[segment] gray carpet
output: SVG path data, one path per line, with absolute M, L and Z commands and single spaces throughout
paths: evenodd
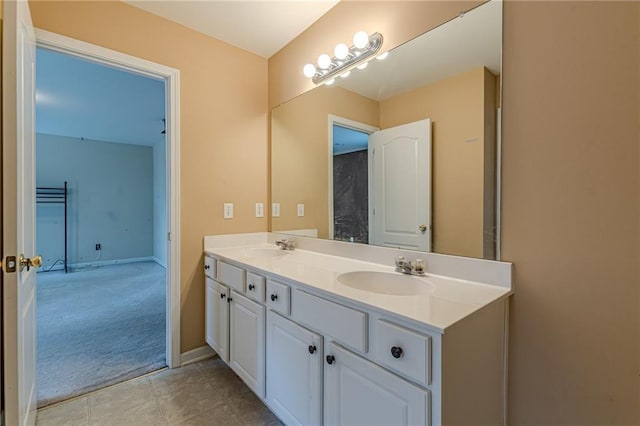
M 165 328 L 166 302 L 165 269 L 154 262 L 143 262 L 99 267 L 65 274 L 61 271 L 39 273 L 37 295 L 37 390 L 38 408 L 141 375 L 165 367 Z

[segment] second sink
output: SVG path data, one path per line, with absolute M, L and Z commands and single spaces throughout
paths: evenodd
M 402 296 L 425 294 L 433 291 L 434 287 L 423 278 L 396 273 L 392 273 L 372 271 L 355 271 L 338 275 L 337 280 L 343 285 L 365 291 L 382 294 Z

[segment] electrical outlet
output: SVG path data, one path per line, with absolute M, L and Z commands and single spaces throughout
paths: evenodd
M 272 217 L 280 217 L 280 203 L 272 203 Z
M 226 219 L 232 219 L 233 217 L 233 203 L 224 203 L 224 207 L 223 218 Z
M 297 216 L 300 217 L 304 217 L 304 204 L 300 203 L 302 204 L 297 204 Z
M 262 203 L 256 203 L 255 206 L 255 215 L 257 218 L 261 218 L 264 217 L 264 204 Z
M 95 246 L 95 250 L 98 251 L 102 250 L 101 249 L 101 244 L 99 243 L 98 242 Z

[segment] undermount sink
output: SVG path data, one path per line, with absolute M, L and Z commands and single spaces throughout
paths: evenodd
M 365 291 L 382 294 L 402 296 L 425 294 L 433 291 L 433 285 L 429 283 L 423 278 L 397 273 L 392 273 L 372 271 L 354 271 L 338 275 L 337 280 L 342 284 L 346 286 Z
M 286 251 L 275 247 L 273 248 L 247 248 L 244 254 L 248 257 L 278 257 L 286 255 L 290 252 Z

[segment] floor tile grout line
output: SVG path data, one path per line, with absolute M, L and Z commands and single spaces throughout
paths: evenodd
M 87 412 L 87 420 L 88 420 L 87 424 L 88 426 L 92 426 L 93 421 L 92 420 L 92 412 L 91 407 L 88 396 L 86 396 Z
M 152 383 L 150 383 L 151 387 L 152 387 L 151 391 L 156 407 L 166 426 L 169 426 L 169 421 L 161 407 L 160 402 L 157 395 L 155 393 Z

